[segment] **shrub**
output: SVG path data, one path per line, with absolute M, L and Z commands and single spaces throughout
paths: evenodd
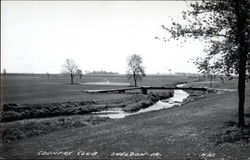
M 18 113 L 14 111 L 7 111 L 6 113 L 5 111 L 2 117 L 2 121 L 11 121 L 20 119 L 22 117 L 22 113 Z

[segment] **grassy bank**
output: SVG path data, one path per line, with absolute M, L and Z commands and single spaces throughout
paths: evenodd
M 90 125 L 94 125 L 98 124 L 102 122 L 107 122 L 108 118 L 101 117 L 88 115 L 84 116 L 74 115 L 76 116 L 61 116 L 49 118 L 41 118 L 31 119 L 19 121 L 10 122 L 1 124 L 2 136 L 3 140 L 6 141 L 11 141 L 17 139 L 21 139 L 39 135 L 43 134 L 47 134 L 52 132 L 56 130 L 60 130 L 65 129 L 82 127 Z
M 11 121 L 26 119 L 34 118 L 49 117 L 64 115 L 65 115 L 86 114 L 106 109 L 107 108 L 111 106 L 103 105 L 99 105 L 94 102 L 90 101 L 92 102 L 73 102 L 75 103 L 70 102 L 62 103 L 42 104 L 22 104 L 24 105 L 17 104 L 5 104 L 3 107 L 4 113 L 3 111 L 2 121 L 6 122 Z
M 71 102 L 58 103 L 38 104 L 3 104 L 3 111 L 1 119 L 2 122 L 5 122 L 18 120 L 34 118 L 49 117 L 65 115 L 88 114 L 95 112 L 101 111 L 110 108 L 122 108 L 126 112 L 134 112 L 139 110 L 143 108 L 146 108 L 152 105 L 159 100 L 171 97 L 173 96 L 173 91 L 168 91 L 164 92 L 159 92 L 148 94 L 150 95 L 134 94 L 130 95 L 125 98 L 122 98 L 114 100 L 91 101 Z
M 124 107 L 123 110 L 123 111 L 131 113 L 131 112 L 135 112 L 148 107 L 152 105 L 158 101 L 164 99 L 168 98 L 173 97 L 174 94 L 173 91 L 169 91 L 167 92 L 162 92 L 152 93 L 148 96 L 147 97 L 146 99 L 141 100 L 136 103 L 129 104 Z
M 71 102 L 54 103 L 40 104 L 4 104 L 3 106 L 2 121 L 5 122 L 18 120 L 34 118 L 51 117 L 65 115 L 87 114 L 103 110 L 110 108 L 121 107 L 123 107 L 131 103 L 135 103 L 143 99 L 145 99 L 148 97 L 146 95 L 136 94 L 132 95 L 127 95 L 116 98 L 104 100 L 103 99 L 98 101 L 93 100 L 89 101 Z M 103 94 L 106 95 L 108 94 Z

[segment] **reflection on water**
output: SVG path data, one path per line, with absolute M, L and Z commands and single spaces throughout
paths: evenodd
M 159 101 L 153 105 L 147 108 L 139 110 L 138 112 L 132 113 L 128 113 L 121 110 L 123 109 L 119 108 L 114 108 L 104 111 L 99 112 L 95 112 L 92 114 L 96 114 L 101 117 L 108 117 L 112 119 L 116 119 L 123 118 L 127 116 L 143 113 L 153 111 L 170 108 L 177 105 L 181 105 L 181 104 L 185 98 L 186 99 L 189 95 L 188 93 L 182 90 L 174 90 L 174 96 L 170 98 L 163 100 Z M 179 85 L 176 86 L 178 87 L 182 87 L 185 85 L 183 84 Z
M 123 118 L 129 115 L 131 115 L 131 113 L 127 113 L 121 110 L 121 108 L 112 108 L 112 109 L 104 111 L 97 112 L 93 112 L 93 114 L 96 114 L 100 117 L 108 117 L 112 119 L 116 119 Z

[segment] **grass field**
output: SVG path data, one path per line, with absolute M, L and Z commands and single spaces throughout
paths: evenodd
M 167 91 L 147 95 L 139 94 L 123 94 L 115 93 L 89 94 L 80 91 L 83 90 L 119 88 L 125 86 L 99 85 L 83 85 L 80 83 L 93 82 L 128 82 L 126 76 L 84 76 L 84 79 L 75 78 L 76 85 L 70 85 L 68 77 L 57 75 L 51 75 L 50 79 L 47 79 L 46 75 L 8 75 L 2 79 L 2 98 L 3 110 L 1 126 L 1 135 L 4 143 L 0 147 L 3 157 L 8 158 L 71 158 L 75 159 L 90 158 L 85 156 L 78 157 L 75 153 L 68 157 L 60 156 L 41 156 L 37 155 L 37 151 L 54 151 L 55 149 L 61 151 L 70 151 L 77 153 L 82 147 L 84 151 L 98 151 L 98 155 L 91 158 L 111 158 L 115 159 L 124 157 L 111 156 L 113 152 L 118 153 L 133 152 L 144 153 L 145 151 L 149 152 L 160 153 L 162 159 L 183 159 L 188 157 L 190 159 L 205 159 L 208 157 L 202 157 L 203 154 L 214 154 L 214 158 L 228 157 L 237 158 L 248 158 L 250 149 L 249 143 L 244 142 L 249 139 L 250 130 L 245 130 L 244 133 L 238 132 L 235 122 L 237 118 L 237 91 L 224 91 L 219 94 L 207 94 L 190 92 L 190 96 L 184 104 L 180 107 L 174 107 L 170 109 L 150 112 L 142 114 L 127 117 L 123 119 L 115 120 L 90 114 L 92 112 L 99 111 L 114 107 L 115 108 L 119 107 L 128 112 L 133 112 L 151 105 L 160 99 L 171 96 L 171 92 Z M 179 83 L 188 83 L 187 87 L 209 87 L 209 81 L 198 81 L 198 78 L 192 77 L 160 76 L 147 76 L 139 85 L 162 86 L 173 86 Z M 212 87 L 217 88 L 224 88 L 237 90 L 237 79 L 229 81 L 226 80 L 224 84 L 218 80 L 214 80 Z M 250 104 L 249 97 L 249 90 L 246 91 L 246 106 Z M 246 115 L 249 115 L 250 108 L 246 107 Z M 246 121 L 249 125 L 249 116 L 246 116 Z M 230 126 L 224 124 L 224 122 L 230 122 Z M 142 158 L 150 159 L 153 157 L 143 157 Z M 233 155 L 231 151 L 236 151 Z M 249 88 L 249 82 L 246 87 Z
M 47 159 L 51 158 L 56 159 L 110 159 L 125 159 L 129 158 L 134 159 L 246 159 L 250 159 L 250 129 L 238 130 L 235 124 L 237 120 L 237 92 L 233 91 L 206 96 L 187 103 L 181 106 L 159 111 L 149 112 L 132 116 L 117 120 L 107 120 L 103 119 L 104 123 L 98 123 L 99 121 L 89 119 L 89 117 L 56 117 L 52 125 L 61 126 L 65 129 L 55 131 L 48 127 L 47 123 L 51 123 L 51 119 L 40 119 L 23 121 L 18 123 L 9 122 L 3 125 L 9 125 L 10 129 L 20 127 L 20 132 L 27 129 L 29 134 L 39 135 L 40 128 L 44 128 L 49 131 L 46 135 L 34 136 L 29 138 L 3 142 L 3 158 L 8 158 L 23 159 L 27 158 L 32 159 Z M 249 111 L 250 98 L 249 89 L 246 92 L 246 123 L 250 124 Z M 237 85 L 236 81 L 231 81 L 216 86 L 222 88 L 228 85 L 236 89 Z M 150 154 L 140 157 L 132 156 L 128 158 L 123 155 L 132 153 L 137 153 L 150 153 Z M 57 155 L 47 154 L 40 155 L 41 151 L 44 153 L 73 152 L 69 155 Z M 80 152 L 97 152 L 95 156 L 79 155 Z M 150 157 L 151 153 L 159 153 L 158 156 Z M 80 127 L 69 128 L 70 125 L 75 125 Z M 26 133 L 19 136 L 26 136 Z M 249 82 L 246 87 L 249 88 Z M 208 84 L 205 81 L 204 85 Z
M 35 74 L 25 75 L 19 74 L 21 75 L 8 75 L 2 78 L 2 103 L 14 103 L 25 104 L 61 102 L 73 101 L 96 100 L 102 100 L 122 98 L 128 96 L 123 94 L 89 94 L 81 92 L 81 90 L 89 90 L 102 89 L 119 88 L 125 86 L 115 86 L 107 85 L 109 86 L 101 85 L 83 85 L 79 83 L 92 82 L 103 82 L 107 81 L 114 82 L 131 82 L 132 86 L 134 82 L 128 81 L 127 76 L 121 75 L 104 76 L 102 75 L 98 76 L 98 75 L 93 76 L 89 75 L 84 75 L 82 79 L 79 79 L 79 77 L 75 77 L 75 83 L 77 84 L 71 85 L 69 84 L 70 80 L 67 75 L 51 75 L 49 80 L 46 75 L 37 75 Z M 194 77 L 161 76 L 147 76 L 138 84 L 141 86 L 145 85 L 156 86 L 161 86 L 172 85 L 177 83 L 181 83 L 198 80 Z
M 83 79 L 75 78 L 75 85 L 69 85 L 69 77 L 66 75 L 51 75 L 49 80 L 46 75 L 25 75 L 20 74 L 18 75 L 9 75 L 3 78 L 2 85 L 3 83 L 3 111 L 1 121 L 6 122 L 12 121 L 13 123 L 4 124 L 4 136 L 14 138 L 29 136 L 30 132 L 25 126 L 30 126 L 34 122 L 36 118 L 45 118 L 36 122 L 36 126 L 40 126 L 41 129 L 46 128 L 50 130 L 56 129 L 60 129 L 60 127 L 54 127 L 59 123 L 57 119 L 52 117 L 64 116 L 71 117 L 77 115 L 84 115 L 110 108 L 122 108 L 123 111 L 128 112 L 134 112 L 152 105 L 156 102 L 161 99 L 167 98 L 172 96 L 173 91 L 164 91 L 154 90 L 150 91 L 153 96 L 149 95 L 135 94 L 104 93 L 98 94 L 90 94 L 82 92 L 81 90 L 104 89 L 123 87 L 127 87 L 129 86 L 103 85 L 84 85 L 80 83 L 93 82 L 128 82 L 127 77 L 123 75 L 114 75 L 110 76 L 96 75 L 86 75 Z M 207 82 L 197 82 L 198 78 L 193 77 L 161 76 L 146 76 L 140 84 L 140 85 L 161 86 L 173 86 L 179 83 L 189 83 L 189 86 L 196 86 L 201 87 L 206 86 Z M 227 81 L 224 85 L 217 81 L 216 83 L 216 87 L 231 87 L 236 82 Z M 190 99 L 191 98 L 195 98 L 200 96 L 203 92 L 192 92 Z M 16 126 L 14 130 L 10 130 L 7 128 L 13 128 L 10 126 Z M 25 119 L 34 119 L 24 123 Z M 72 121 L 72 126 L 79 121 Z M 45 128 L 43 124 L 47 124 Z M 59 125 L 63 129 L 63 125 Z
M 4 139 L 18 139 L 46 133 L 49 131 L 68 128 L 82 127 L 90 121 L 103 121 L 103 119 L 95 116 L 88 116 L 93 112 L 101 111 L 110 108 L 121 108 L 126 112 L 134 112 L 152 105 L 159 100 L 173 96 L 173 91 L 168 91 L 153 93 L 152 95 L 132 94 L 107 93 L 95 94 L 90 94 L 82 92 L 81 90 L 86 90 L 107 89 L 114 88 L 127 87 L 129 86 L 103 85 L 84 85 L 80 83 L 93 82 L 104 82 L 108 81 L 113 82 L 128 82 L 127 77 L 122 75 L 108 76 L 93 76 L 89 75 L 84 77 L 83 79 L 75 78 L 75 84 L 73 85 L 69 84 L 69 77 L 60 75 L 51 75 L 49 80 L 46 75 L 9 75 L 2 78 L 2 104 L 3 104 L 1 120 L 3 122 L 2 127 L 2 134 Z M 198 78 L 160 76 L 147 76 L 139 85 L 164 86 L 172 86 L 178 83 L 183 83 L 196 80 Z M 66 118 L 67 123 L 64 123 Z M 83 118 L 87 116 L 89 118 Z

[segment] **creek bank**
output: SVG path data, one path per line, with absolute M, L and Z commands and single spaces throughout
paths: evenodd
M 173 107 L 182 105 L 184 101 L 188 98 L 189 94 L 186 92 L 182 90 L 172 90 L 172 92 L 161 92 L 155 93 L 149 96 L 149 99 L 137 102 L 130 105 L 128 105 L 124 108 L 115 108 L 109 109 L 99 112 L 95 112 L 92 114 L 96 114 L 102 117 L 108 117 L 112 119 L 117 119 L 124 118 L 127 116 L 134 115 L 147 112 L 155 111 L 163 109 L 171 108 Z M 177 87 L 182 87 L 186 84 L 178 84 Z
M 27 119 L 23 120 L 15 121 L 3 123 L 1 125 L 2 135 L 3 141 L 9 142 L 14 140 L 17 139 L 21 139 L 36 136 L 43 134 L 47 134 L 52 132 L 58 130 L 73 128 L 77 128 L 92 125 L 96 125 L 107 121 L 111 119 L 104 117 L 93 116 L 87 115 L 84 116 L 80 115 L 74 115 L 72 116 L 61 116 L 46 118 Z
M 141 108 L 145 108 L 162 99 L 165 99 L 173 96 L 173 91 L 168 91 L 166 92 L 152 93 L 148 95 L 134 94 L 127 98 L 120 99 L 115 101 L 115 100 L 111 101 L 107 100 L 108 101 L 92 101 L 70 102 L 60 103 L 38 104 L 3 104 L 3 111 L 1 119 L 2 122 L 6 122 L 19 120 L 26 119 L 37 118 L 52 117 L 64 115 L 91 114 L 89 113 L 101 111 L 111 108 L 123 108 L 124 111 L 129 112 L 137 111 L 141 109 Z
M 106 110 L 112 108 L 122 108 L 128 112 L 137 110 L 147 107 L 160 100 L 173 96 L 173 92 L 169 91 L 164 93 L 154 93 L 147 95 L 138 94 L 134 94 L 129 97 L 108 101 L 93 101 L 71 102 L 60 103 L 40 104 L 4 104 L 1 122 L 2 132 L 2 138 L 6 141 L 25 138 L 42 134 L 46 134 L 53 131 L 62 129 L 83 127 L 83 126 L 99 124 L 99 123 L 108 121 L 110 118 L 89 114 L 91 113 Z
M 151 106 L 160 100 L 169 98 L 174 96 L 174 93 L 169 91 L 170 92 L 162 92 L 152 93 L 147 97 L 149 98 L 145 99 L 139 101 L 135 103 L 129 104 L 122 109 L 124 112 L 133 113 L 131 112 L 136 112 L 142 109 L 147 108 L 150 106 Z

